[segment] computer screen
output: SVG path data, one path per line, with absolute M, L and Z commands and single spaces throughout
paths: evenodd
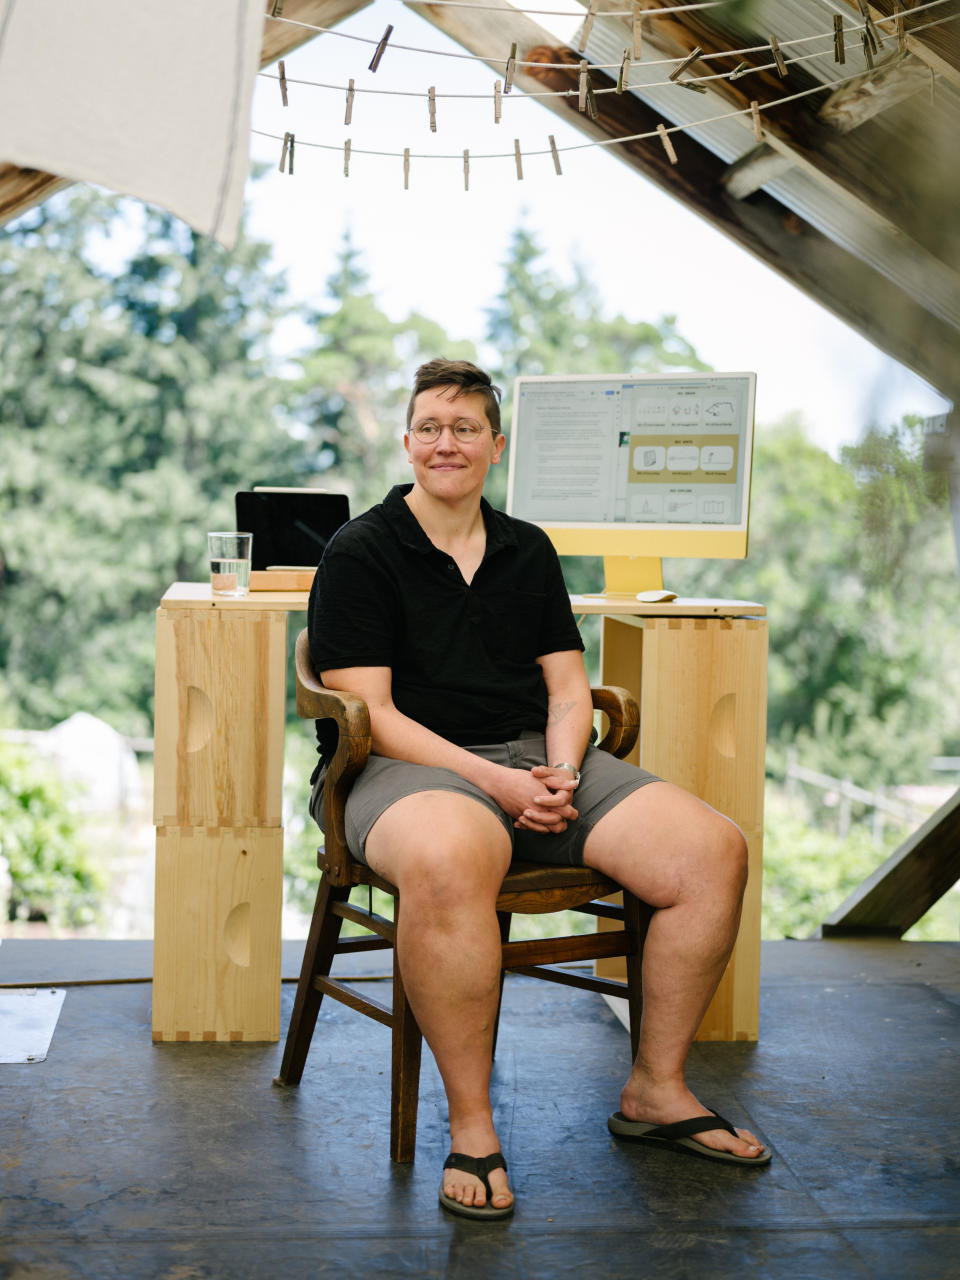
M 745 557 L 747 546 L 755 387 L 754 373 L 683 372 L 634 375 L 520 376 L 515 380 L 507 507 L 511 514 L 544 526 L 560 554 L 604 556 L 608 593 L 663 584 L 649 578 L 659 573 L 658 557 Z

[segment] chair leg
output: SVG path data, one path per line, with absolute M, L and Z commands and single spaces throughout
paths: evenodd
M 499 979 L 499 989 L 497 1006 L 493 1029 L 493 1036 L 491 1057 L 495 1059 L 498 1037 L 500 1016 L 502 1004 L 505 975 L 505 971 L 501 963 Z M 506 944 L 509 940 L 512 918 L 512 912 L 497 912 L 500 930 L 501 944 Z
M 623 898 L 624 922 L 626 930 L 635 940 L 635 949 L 626 956 L 627 996 L 628 1004 L 632 1058 L 636 1057 L 638 1048 L 643 1004 L 642 989 L 642 962 L 644 943 L 654 909 L 624 890 Z
M 314 988 L 313 980 L 316 975 L 328 975 L 331 968 L 342 924 L 342 918 L 327 912 L 330 901 L 343 901 L 349 894 L 349 889 L 331 886 L 325 873 L 321 878 L 291 1017 L 280 1072 L 274 1083 L 292 1086 L 300 1084 L 323 995 Z
M 394 948 L 393 987 L 391 1123 L 390 1144 L 391 1160 L 400 1163 L 413 1161 L 415 1153 L 422 1036 L 406 997 L 396 952 Z

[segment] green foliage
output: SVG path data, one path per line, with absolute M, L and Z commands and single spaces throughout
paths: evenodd
M 10 920 L 44 919 L 56 926 L 76 927 L 94 922 L 104 884 L 79 836 L 78 824 L 70 808 L 70 796 L 48 765 L 29 748 L 0 741 L 0 860 L 6 863 L 11 883 L 9 903 L 2 903 Z
M 786 793 L 782 788 L 767 784 L 763 861 L 762 937 L 768 939 L 808 937 L 846 898 L 891 855 L 910 832 L 894 824 L 887 827 L 879 843 L 868 826 L 855 823 L 845 837 L 814 823 L 803 801 Z M 941 900 L 904 936 L 909 940 L 957 940 L 959 914 L 956 893 Z
M 923 470 L 924 429 L 922 418 L 908 415 L 885 431 L 872 425 L 857 444 L 841 450 L 842 461 L 856 479 L 860 554 L 866 578 L 873 584 L 899 590 L 909 585 L 910 578 L 943 568 L 942 555 L 944 519 L 950 496 L 946 472 Z
M 451 342 L 439 326 L 414 312 L 398 323 L 390 320 L 379 307 L 348 232 L 344 238 L 336 269 L 328 281 L 329 306 L 311 316 L 314 332 L 313 345 L 302 361 L 302 376 L 298 384 L 298 416 L 305 429 L 305 444 L 311 467 L 326 486 L 348 494 L 354 514 L 381 500 L 390 485 L 407 481 L 409 471 L 401 444 L 413 372 L 420 363 L 441 354 L 453 359 L 477 359 L 471 343 Z
M 160 595 L 173 580 L 202 578 L 206 571 L 205 531 L 233 525 L 233 492 L 254 483 L 291 483 L 295 448 L 281 418 L 281 385 L 273 370 L 267 342 L 280 313 L 281 282 L 266 270 L 267 246 L 243 239 L 231 254 L 164 214 L 80 190 L 51 200 L 6 230 L 0 248 L 0 672 L 24 723 L 43 727 L 78 709 L 93 711 L 128 733 L 149 733 L 153 686 L 153 614 Z M 121 265 L 103 266 L 114 239 L 126 235 L 133 247 Z
M 770 620 L 768 767 L 782 777 L 786 749 L 794 745 L 801 763 L 870 788 L 926 780 L 926 761 L 944 751 L 960 717 L 960 673 L 951 659 L 958 595 L 946 507 L 927 504 L 909 526 L 917 574 L 882 580 L 866 560 L 860 515 L 865 483 L 862 467 L 852 472 L 809 441 L 797 419 L 788 419 L 774 428 L 761 429 L 755 446 L 750 552 L 746 562 L 671 562 L 665 567 L 670 587 L 684 594 L 752 599 L 765 603 Z M 888 451 L 896 453 L 897 427 L 888 436 Z

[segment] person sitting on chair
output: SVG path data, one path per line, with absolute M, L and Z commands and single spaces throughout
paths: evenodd
M 514 1209 L 488 1094 L 502 950 L 495 901 L 511 859 L 595 867 L 654 909 L 643 952 L 643 1010 L 638 1053 L 609 1126 L 617 1136 L 650 1140 L 741 1164 L 765 1164 L 771 1157 L 752 1133 L 736 1129 L 700 1103 L 685 1083 L 685 1064 L 696 1030 L 719 983 L 736 937 L 747 870 L 745 839 L 736 825 L 689 793 L 590 745 L 594 714 L 580 640 L 556 553 L 542 529 L 493 509 L 480 495 L 488 469 L 503 457 L 498 388 L 473 363 L 435 359 L 417 370 L 404 439 L 414 483 L 394 487 L 383 502 L 342 527 L 327 546 L 310 595 L 308 625 L 312 665 L 326 687 L 359 695 L 369 707 L 373 751 L 346 801 L 346 827 L 351 853 L 398 887 L 402 904 L 396 946 L 409 1003 L 440 1070 L 448 1102 L 451 1149 L 439 1198 L 446 1209 L 469 1216 L 504 1217 Z M 322 777 L 315 786 L 310 810 L 320 818 Z

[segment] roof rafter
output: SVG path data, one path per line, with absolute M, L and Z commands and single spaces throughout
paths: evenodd
M 680 162 L 672 166 L 658 140 L 610 144 L 606 149 L 685 204 L 765 263 L 951 398 L 960 398 L 960 377 L 954 356 L 960 336 L 955 327 L 941 319 L 874 268 L 832 240 L 767 192 L 757 191 L 747 200 L 733 199 L 724 186 L 729 166 L 711 151 L 684 132 L 670 134 Z M 601 140 L 652 132 L 663 118 L 634 94 L 597 94 L 598 120 L 578 110 L 579 55 L 504 2 L 497 11 L 495 27 L 505 58 L 513 41 L 518 42 L 518 61 L 540 63 L 535 67 L 518 67 L 514 83 L 522 90 L 549 89 L 562 96 L 541 99 L 544 105 L 589 136 Z M 502 74 L 502 64 L 493 58 L 490 17 L 481 18 L 477 11 L 426 4 L 410 6 Z M 613 86 L 614 81 L 595 67 L 589 71 L 594 90 Z

